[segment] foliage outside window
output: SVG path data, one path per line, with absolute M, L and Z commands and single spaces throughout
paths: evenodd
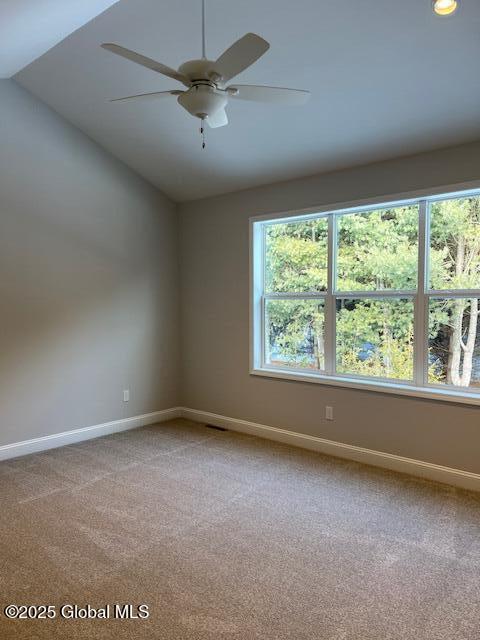
M 260 368 L 313 374 L 323 378 L 367 379 L 421 387 L 459 389 L 480 393 L 480 219 L 480 196 L 478 192 L 458 196 L 422 199 L 392 206 L 383 206 L 255 223 L 261 231 L 253 236 L 260 249 L 262 267 L 256 269 L 256 290 L 261 293 L 254 303 L 260 305 L 256 329 L 261 335 Z

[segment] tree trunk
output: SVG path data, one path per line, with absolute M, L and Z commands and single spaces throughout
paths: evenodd
M 472 373 L 473 361 L 473 356 L 475 345 L 477 331 L 478 317 L 478 299 L 475 298 L 470 300 L 470 315 L 467 340 L 463 349 L 463 359 L 462 374 L 460 382 L 460 386 L 467 387 L 470 385 Z
M 447 369 L 447 383 L 457 386 L 461 384 L 460 372 L 461 360 L 461 349 L 463 316 L 464 308 L 464 301 L 460 299 L 454 301 L 453 313 L 450 338 L 449 343 L 449 353 Z M 465 237 L 461 234 L 458 239 L 457 250 L 455 265 L 455 274 L 458 278 L 463 274 L 465 258 Z
M 461 360 L 461 351 L 462 331 L 464 308 L 464 301 L 461 299 L 456 299 L 453 304 L 452 323 L 449 344 L 449 353 L 447 371 L 447 383 L 457 386 L 461 386 L 461 378 L 460 374 Z
M 315 323 L 315 321 L 313 326 L 314 332 L 314 355 L 316 362 L 317 367 L 320 371 L 324 369 L 324 344 L 323 325 L 321 322 Z
M 389 378 L 392 372 L 391 348 L 391 344 L 393 340 L 393 336 L 391 334 L 389 318 L 389 314 L 387 309 L 384 305 L 383 310 L 384 321 L 383 330 L 383 349 L 382 347 L 383 355 L 383 362 L 385 369 L 385 377 Z

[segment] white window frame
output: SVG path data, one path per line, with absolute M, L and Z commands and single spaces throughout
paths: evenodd
M 439 298 L 480 297 L 480 289 L 458 290 L 429 290 L 428 258 L 430 217 L 430 202 L 480 194 L 480 180 L 469 183 L 399 195 L 386 198 L 379 198 L 292 211 L 250 217 L 250 375 L 313 383 L 469 404 L 480 405 L 480 391 L 443 384 L 428 383 L 428 309 L 430 300 Z M 337 291 L 335 285 L 337 246 L 337 234 L 336 223 L 338 216 L 408 205 L 419 204 L 418 263 L 418 277 L 417 290 L 401 291 Z M 406 298 L 414 301 L 414 382 L 335 373 L 336 362 L 335 345 L 336 301 L 340 298 Z M 268 224 L 317 219 L 323 216 L 328 217 L 328 277 L 327 290 L 323 292 L 266 294 L 264 290 L 265 276 L 265 229 Z M 298 368 L 270 365 L 265 362 L 266 331 L 265 320 L 265 300 L 276 299 L 323 299 L 325 306 L 325 371 L 313 372 Z

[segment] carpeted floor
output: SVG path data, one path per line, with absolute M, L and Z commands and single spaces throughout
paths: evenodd
M 0 525 L 0 639 L 58 639 L 276 640 L 478 640 L 480 636 L 480 495 L 234 433 L 215 431 L 182 419 L 0 463 L 1 516 Z M 7 620 L 2 611 L 7 604 L 47 604 L 60 605 L 99 606 L 116 603 L 148 604 L 151 617 L 143 620 Z

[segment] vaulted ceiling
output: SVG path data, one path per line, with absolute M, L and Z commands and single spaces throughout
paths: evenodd
M 260 61 L 236 78 L 238 82 L 310 89 L 313 97 L 305 107 L 288 107 L 232 101 L 227 108 L 230 124 L 223 128 L 207 131 L 207 148 L 202 151 L 197 121 L 180 108 L 174 97 L 156 102 L 109 103 L 108 98 L 181 87 L 178 83 L 100 49 L 100 42 L 117 42 L 176 68 L 185 61 L 200 57 L 200 0 L 122 0 L 83 26 L 20 72 L 15 79 L 177 202 L 455 144 L 480 138 L 480 1 L 463 0 L 460 12 L 449 19 L 433 15 L 430 0 L 408 0 L 385 2 L 374 0 L 245 0 L 239 1 L 207 0 L 207 56 L 215 58 L 245 32 L 254 31 L 271 42 L 271 49 Z M 66 5 L 73 7 L 113 4 L 109 1 L 47 2 L 43 5 L 59 5 L 61 13 L 67 15 Z M 23 1 L 23 5 L 40 4 L 40 0 Z
M 44 53 L 81 26 L 114 4 L 118 0 L 0 0 L 0 78 L 9 78 Z

